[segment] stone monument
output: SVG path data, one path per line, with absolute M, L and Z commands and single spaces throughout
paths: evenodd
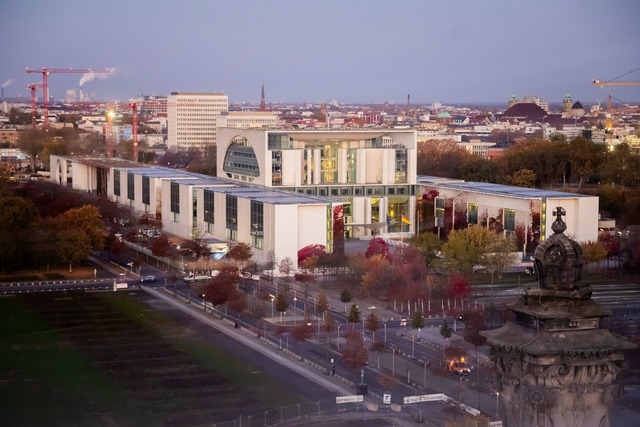
M 558 206 L 552 228 L 554 234 L 535 249 L 535 265 L 540 287 L 526 290 L 518 300 L 507 307 L 512 317 L 502 328 L 482 332 L 491 348 L 491 356 L 497 368 L 495 386 L 504 408 L 503 420 L 508 427 L 610 427 L 609 408 L 612 399 L 622 395 L 623 388 L 614 384 L 618 373 L 627 367 L 624 357 L 624 350 L 634 349 L 636 345 L 600 326 L 601 320 L 612 314 L 591 299 L 592 289 L 588 286 L 580 283 L 583 264 L 581 247 L 565 235 L 566 225 L 562 218 L 566 211 Z

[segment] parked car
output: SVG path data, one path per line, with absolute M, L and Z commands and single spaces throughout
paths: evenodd
M 157 278 L 155 276 L 151 275 L 148 275 L 141 277 L 140 280 L 141 283 L 152 282 L 156 282 L 157 280 Z

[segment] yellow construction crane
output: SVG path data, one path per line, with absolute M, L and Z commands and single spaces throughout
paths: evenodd
M 602 88 L 606 86 L 631 86 L 640 85 L 640 82 L 628 81 L 624 82 L 612 81 L 607 81 L 605 82 L 600 80 L 594 79 L 592 83 L 596 86 Z
M 626 75 L 634 72 L 640 70 L 640 68 L 637 68 L 626 73 L 613 79 L 606 81 L 602 81 L 597 79 L 593 79 L 592 84 L 601 88 L 608 86 L 633 86 L 640 85 L 640 82 L 634 81 L 618 81 L 616 80 Z M 613 124 L 612 122 L 613 120 L 611 115 L 612 111 L 612 95 L 608 95 L 607 112 L 607 118 L 605 124 L 605 129 L 610 130 Z

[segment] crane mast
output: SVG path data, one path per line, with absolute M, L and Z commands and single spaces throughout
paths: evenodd
M 30 83 L 25 86 L 30 90 L 31 94 L 32 114 L 32 126 L 34 130 L 36 127 L 36 115 L 37 111 L 36 98 L 36 91 L 38 88 L 42 88 L 44 86 L 41 84 L 34 83 Z

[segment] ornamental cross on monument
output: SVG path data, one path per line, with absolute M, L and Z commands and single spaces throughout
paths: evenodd
M 622 395 L 624 389 L 616 383 L 617 374 L 628 367 L 624 359 L 624 351 L 636 348 L 635 344 L 601 326 L 601 320 L 612 314 L 591 299 L 592 291 L 589 286 L 580 283 L 583 265 L 582 250 L 576 242 L 564 235 L 566 224 L 561 217 L 566 214 L 563 208 L 557 207 L 552 228 L 554 234 L 538 245 L 535 251 L 535 265 L 540 287 L 526 290 L 517 301 L 507 306 L 511 319 L 501 328 L 482 332 L 491 348 L 491 356 L 497 370 L 494 384 L 504 407 L 504 423 L 508 427 L 610 427 L 609 406 L 613 399 Z

